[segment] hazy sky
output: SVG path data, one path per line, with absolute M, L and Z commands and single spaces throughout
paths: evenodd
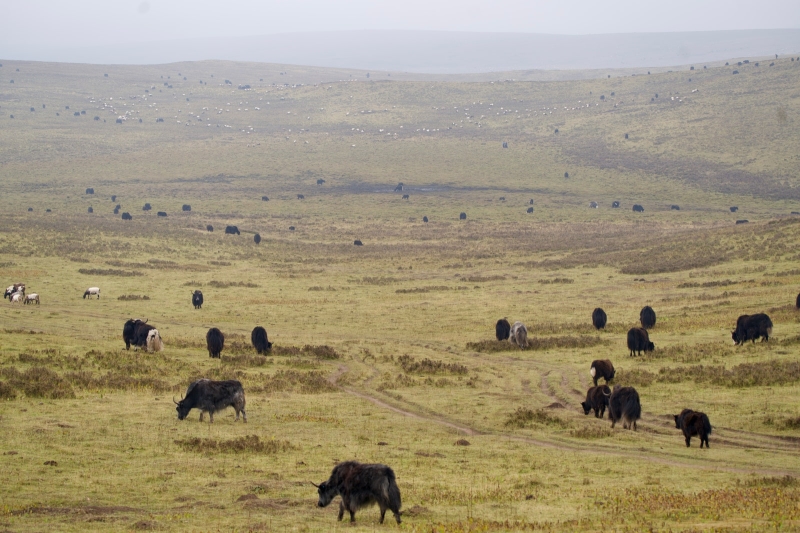
M 800 28 L 800 0 L 533 0 L 355 0 L 351 1 L 305 0 L 0 0 L 0 44 L 7 51 L 16 45 L 59 46 L 81 46 L 205 37 L 258 35 L 294 32 L 366 29 L 398 29 L 566 34 L 696 31 L 746 29 Z

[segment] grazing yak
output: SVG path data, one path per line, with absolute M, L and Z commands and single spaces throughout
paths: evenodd
M 160 217 L 166 217 L 168 216 L 166 212 L 160 211 L 158 213 L 157 211 L 157 216 Z
M 186 212 L 190 212 L 191 210 L 191 206 L 188 204 L 183 204 L 182 207 L 182 211 Z
M 521 348 L 528 348 L 527 335 L 527 329 L 523 323 L 518 321 L 513 324 L 510 330 L 509 338 L 509 342 L 518 346 Z
M 584 410 L 584 414 L 588 415 L 590 411 L 594 410 L 595 416 L 597 418 L 603 418 L 605 411 L 609 404 L 609 399 L 611 395 L 611 389 L 606 385 L 601 386 L 594 386 L 587 390 L 586 401 L 581 403 Z
M 253 238 L 255 244 L 259 245 L 261 241 L 261 237 L 260 234 L 256 233 Z
M 595 360 L 591 363 L 590 374 L 592 377 L 596 387 L 598 384 L 598 379 L 603 378 L 607 384 L 614 379 L 615 373 L 614 367 L 610 360 L 606 359 L 607 360 Z
M 800 295 L 799 293 L 796 299 L 796 308 L 799 309 L 800 309 Z
M 640 312 L 640 322 L 643 328 L 648 329 L 653 328 L 656 324 L 656 315 L 653 309 L 649 306 L 644 306 Z
M 268 337 L 265 328 L 258 326 L 251 331 L 251 342 L 258 354 L 263 355 L 270 351 L 272 346 L 272 343 L 268 341 Z
M 461 212 L 459 216 L 459 219 L 462 220 L 466 220 L 467 216 L 465 212 Z
M 771 334 L 773 325 L 771 320 L 767 314 L 760 313 L 753 315 L 741 315 L 737 320 L 736 328 L 732 333 L 732 338 L 735 345 L 742 344 L 750 339 L 753 343 L 759 338 L 763 338 L 762 342 L 768 341 Z
M 39 305 L 40 303 L 40 299 L 38 294 L 36 293 L 32 293 L 30 294 L 25 296 L 23 304 L 34 304 Z
M 158 331 L 154 326 L 147 324 L 147 319 L 143 320 L 137 319 L 128 319 L 123 326 L 123 340 L 126 345 L 126 350 L 129 350 L 131 345 L 135 347 L 142 348 L 150 352 L 160 351 L 163 350 L 163 342 Z
M 423 216 L 423 222 L 425 223 L 429 222 L 429 220 L 427 216 Z
M 25 283 L 15 283 L 6 289 L 4 295 L 4 299 L 9 298 L 14 294 L 18 292 L 24 295 L 25 291 Z
M 404 194 L 402 197 L 403 200 L 408 200 L 410 198 L 409 195 L 410 194 Z
M 121 216 L 122 220 L 132 220 L 132 216 L 127 212 L 123 212 Z
M 604 310 L 599 307 L 593 310 L 592 317 L 592 323 L 596 329 L 604 329 L 607 323 L 607 316 Z
M 732 206 L 728 209 L 730 209 L 730 212 L 737 212 L 738 210 L 738 206 Z
M 214 230 L 213 226 L 209 224 L 209 225 L 206 226 L 207 231 L 209 232 L 213 232 Z
M 225 230 L 225 234 L 238 235 L 240 235 L 240 232 L 237 226 L 234 226 L 228 225 Z
M 618 201 L 613 201 L 612 204 L 612 208 L 620 208 L 620 202 Z
M 641 407 L 638 392 L 632 387 L 622 387 L 616 384 L 609 399 L 609 417 L 612 422 L 612 428 L 614 428 L 617 421 L 623 420 L 623 428 L 637 430 L 637 420 L 641 418 Z
M 634 327 L 629 330 L 627 336 L 627 345 L 630 351 L 630 356 L 641 355 L 641 351 L 648 352 L 654 350 L 654 344 L 650 342 L 648 332 L 643 328 L 638 328 Z
M 706 414 L 701 412 L 697 412 L 690 409 L 685 409 L 678 415 L 673 415 L 677 429 L 681 429 L 685 437 L 686 446 L 690 448 L 690 441 L 692 436 L 698 436 L 701 440 L 700 448 L 702 448 L 704 443 L 709 448 L 708 436 L 713 431 L 709 420 Z
M 534 208 L 533 207 L 529 207 L 525 210 L 527 211 L 525 212 L 529 214 L 534 212 Z
M 510 335 L 511 327 L 510 323 L 508 322 L 507 318 L 502 318 L 497 321 L 496 326 L 496 337 L 498 341 L 508 340 Z
M 356 246 L 363 246 L 363 242 L 361 240 L 357 239 L 352 243 Z
M 235 380 L 217 381 L 201 379 L 190 384 L 183 399 L 179 402 L 173 400 L 176 405 L 176 409 L 179 420 L 184 420 L 192 409 L 196 408 L 200 410 L 200 419 L 202 423 L 205 412 L 209 414 L 210 423 L 213 423 L 214 414 L 228 407 L 233 407 L 236 413 L 235 422 L 239 420 L 240 412 L 246 424 L 247 418 L 245 411 L 245 394 L 241 383 Z
M 17 292 L 10 295 L 9 299 L 11 303 L 23 303 L 24 299 L 24 294 L 19 292 Z
M 214 327 L 209 329 L 206 336 L 208 352 L 209 352 L 209 357 L 216 358 L 221 358 L 221 352 L 224 348 L 224 335 L 218 328 Z
M 198 290 L 192 291 L 192 303 L 195 309 L 201 309 L 204 301 L 202 291 Z
M 90 287 L 84 292 L 83 297 L 85 300 L 88 296 L 89 298 L 93 295 L 96 295 L 98 300 L 100 297 L 100 288 L 98 287 Z
M 644 207 L 638 204 L 634 204 L 632 210 L 635 212 L 644 212 Z
M 319 498 L 318 507 L 326 507 L 338 494 L 341 498 L 338 519 L 342 520 L 345 511 L 349 511 L 351 523 L 355 521 L 355 513 L 361 508 L 377 503 L 380 509 L 380 523 L 383 523 L 386 510 L 391 510 L 397 523 L 401 524 L 400 509 L 402 504 L 400 492 L 396 482 L 395 474 L 391 468 L 382 464 L 364 464 L 353 461 L 340 463 L 334 467 L 328 480 L 318 485 L 312 483 L 318 490 Z
M 680 210 L 680 206 L 675 204 L 674 204 L 670 206 L 671 211 L 672 210 Z

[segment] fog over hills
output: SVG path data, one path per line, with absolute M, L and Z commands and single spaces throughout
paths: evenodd
M 757 57 L 800 53 L 800 29 L 775 29 L 696 32 L 569 35 L 390 30 L 372 30 L 278 34 L 229 38 L 215 37 L 90 47 L 59 48 L 33 45 L 7 45 L 0 47 L 0 59 L 115 64 L 155 64 L 213 59 L 388 71 L 441 74 L 494 72 L 527 70 L 615 69 L 639 67 L 660 67 L 710 62 L 732 58 Z

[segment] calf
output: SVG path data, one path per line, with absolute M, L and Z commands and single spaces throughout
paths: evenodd
M 30 294 L 25 296 L 24 303 L 25 304 L 31 304 L 35 303 L 37 305 L 41 304 L 40 303 L 40 299 L 38 294 L 36 293 L 32 293 Z
M 353 461 L 340 463 L 334 467 L 328 480 L 314 486 L 318 488 L 319 500 L 318 507 L 326 507 L 337 495 L 341 496 L 338 520 L 342 520 L 345 510 L 349 512 L 351 522 L 355 522 L 355 513 L 361 508 L 377 503 L 380 509 L 380 523 L 383 523 L 386 510 L 391 510 L 397 523 L 401 523 L 400 513 L 401 497 L 393 470 L 388 466 L 381 464 L 363 464 Z
M 209 329 L 206 336 L 208 352 L 210 357 L 215 358 L 221 358 L 221 352 L 224 348 L 224 335 L 218 328 L 214 327 Z
M 635 328 L 630 329 L 627 335 L 627 345 L 630 351 L 630 356 L 641 355 L 641 351 L 648 352 L 654 350 L 654 343 L 650 342 L 647 330 L 643 328 Z
M 609 417 L 612 421 L 612 429 L 618 420 L 623 420 L 623 428 L 637 430 L 637 420 L 641 418 L 641 407 L 638 392 L 632 387 L 622 387 L 616 384 L 609 399 Z
M 768 315 L 761 313 L 753 315 L 741 315 L 737 320 L 737 324 L 735 329 L 732 333 L 732 338 L 735 345 L 742 344 L 750 339 L 753 343 L 759 338 L 763 338 L 763 341 L 768 341 L 771 334 L 773 325 Z
M 528 348 L 527 335 L 527 330 L 524 324 L 518 321 L 513 324 L 510 330 L 509 338 L 509 342 L 518 346 L 521 348 Z
M 201 412 L 199 421 L 203 422 L 203 416 L 207 411 L 212 424 L 214 414 L 228 407 L 234 407 L 236 414 L 236 421 L 238 421 L 240 412 L 246 424 L 247 420 L 245 409 L 245 394 L 241 383 L 235 380 L 217 381 L 201 379 L 190 384 L 183 399 L 179 402 L 173 400 L 176 405 L 178 420 L 184 420 L 192 409 L 198 408 Z
M 598 307 L 593 311 L 592 316 L 592 322 L 595 328 L 599 330 L 600 329 L 604 329 L 607 323 L 607 316 L 604 310 Z
M 706 448 L 709 448 L 708 435 L 713 431 L 709 420 L 706 414 L 701 412 L 696 412 L 690 409 L 685 409 L 678 415 L 673 415 L 675 420 L 676 428 L 681 429 L 685 437 L 686 446 L 690 448 L 690 440 L 692 436 L 698 436 L 701 440 L 701 449 L 705 441 Z
M 509 339 L 511 328 L 510 324 L 506 318 L 502 318 L 497 321 L 496 326 L 496 337 L 498 341 L 501 341 Z
M 587 392 L 586 401 L 581 403 L 585 414 L 587 416 L 592 409 L 595 413 L 595 417 L 599 418 L 603 418 L 605 411 L 609 404 L 609 398 L 611 395 L 611 390 L 607 385 L 590 387 Z
M 594 382 L 596 387 L 601 376 L 605 381 L 607 383 L 614 379 L 615 373 L 614 367 L 610 360 L 606 359 L 607 360 L 594 360 L 591 365 L 590 372 Z

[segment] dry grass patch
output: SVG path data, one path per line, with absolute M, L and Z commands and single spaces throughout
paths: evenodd
M 569 424 L 561 418 L 542 409 L 534 410 L 528 408 L 520 407 L 513 412 L 509 414 L 504 424 L 505 426 L 509 427 L 524 428 L 534 424 L 542 425 L 567 427 Z
M 144 274 L 138 271 L 131 271 L 116 269 L 85 269 L 83 268 L 78 270 L 80 274 L 96 276 L 106 276 L 129 277 L 143 276 Z
M 175 440 L 174 442 L 186 451 L 205 453 L 209 454 L 220 453 L 241 453 L 274 454 L 280 452 L 284 452 L 296 448 L 290 442 L 283 440 L 262 440 L 259 436 L 253 435 L 248 435 L 228 440 L 224 440 L 209 438 L 201 438 L 195 437 Z
M 6 379 L 7 387 L 22 392 L 28 397 L 55 399 L 68 399 L 75 398 L 75 393 L 70 383 L 55 372 L 45 367 L 31 367 L 22 373 L 14 367 L 0 368 L 0 375 Z
M 409 355 L 403 355 L 398 357 L 398 363 L 406 373 L 430 374 L 445 373 L 460 375 L 468 374 L 467 366 L 455 363 L 446 363 L 442 361 L 432 360 L 426 357 L 420 361 Z
M 263 375 L 251 380 L 253 384 L 248 390 L 253 390 L 253 392 L 264 392 L 268 393 L 289 391 L 307 394 L 316 394 L 337 391 L 337 387 L 328 381 L 326 376 L 322 372 L 316 371 L 302 372 L 294 370 L 280 370 L 273 375 Z
M 570 431 L 570 436 L 583 439 L 596 439 L 610 437 L 613 433 L 611 429 L 607 427 L 603 427 L 596 425 L 586 425 Z

